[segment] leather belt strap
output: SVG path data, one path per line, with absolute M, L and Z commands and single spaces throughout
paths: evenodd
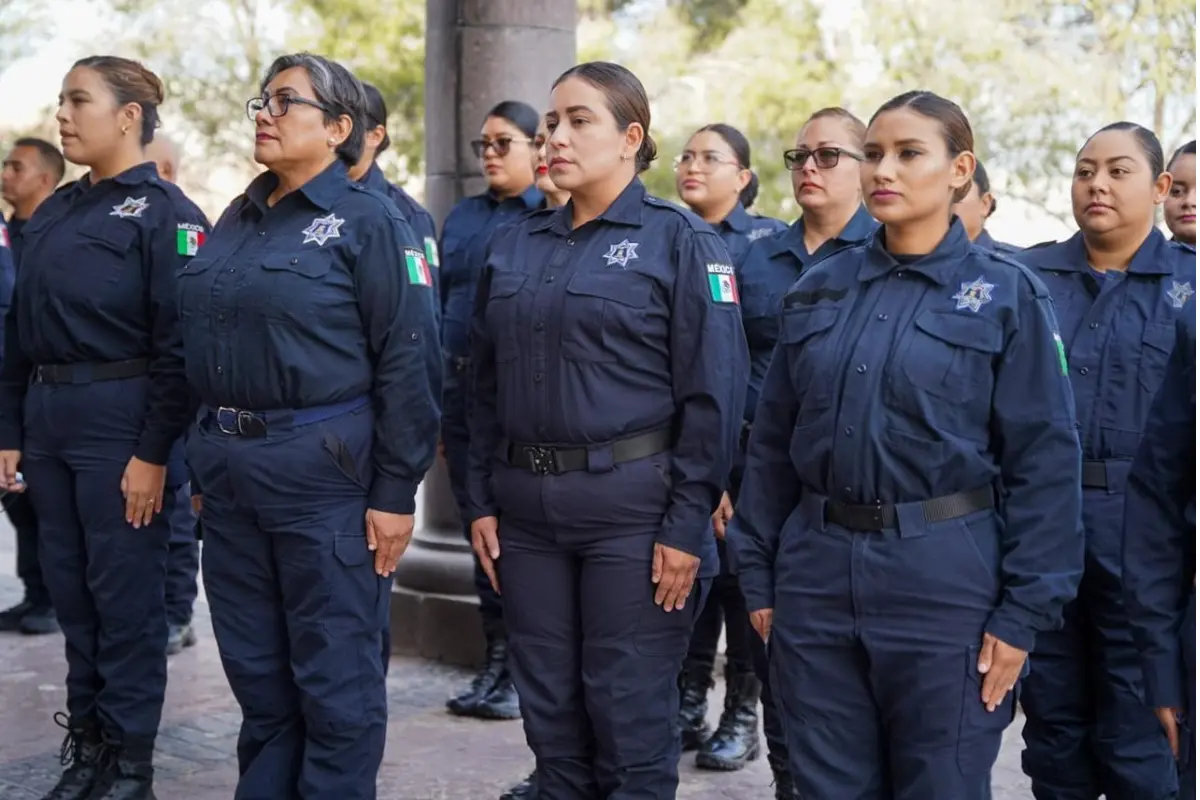
M 149 358 L 137 358 L 112 362 L 82 363 L 51 365 L 39 365 L 34 367 L 31 378 L 33 384 L 85 384 L 96 382 L 130 378 L 146 374 L 149 370 Z
M 589 447 L 571 446 L 510 444 L 507 451 L 508 464 L 542 475 L 588 470 L 590 462 L 590 454 L 599 449 L 611 449 L 611 463 L 615 464 L 638 460 L 668 450 L 672 444 L 671 429 L 665 428 L 614 441 L 609 444 L 594 445 Z
M 827 501 L 825 505 L 825 514 L 827 522 L 852 530 L 865 532 L 880 531 L 897 526 L 898 517 L 895 504 L 853 505 Z M 921 502 L 920 506 L 927 523 L 936 523 L 968 515 L 972 513 L 994 507 L 994 490 L 989 486 L 966 492 L 961 492 Z

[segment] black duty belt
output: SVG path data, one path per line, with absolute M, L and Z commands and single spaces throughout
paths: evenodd
M 825 517 L 828 522 L 856 531 L 879 531 L 897 526 L 898 518 L 896 506 L 891 504 L 863 505 L 853 505 L 827 501 L 825 505 Z M 921 502 L 920 506 L 926 523 L 935 523 L 949 520 L 994 507 L 994 491 L 990 486 L 970 491 L 957 493 Z
M 589 454 L 598 450 L 611 450 L 611 464 L 634 461 L 662 452 L 670 448 L 672 444 L 671 430 L 664 428 L 604 444 L 587 447 L 579 446 L 533 445 L 512 444 L 508 446 L 507 459 L 511 465 L 542 475 L 587 470 L 589 466 Z
M 149 358 L 137 358 L 113 362 L 64 364 L 56 365 L 38 365 L 33 368 L 31 380 L 33 384 L 85 384 L 96 382 L 131 378 L 146 374 L 149 370 Z

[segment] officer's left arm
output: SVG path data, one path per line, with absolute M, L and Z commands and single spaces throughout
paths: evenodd
M 1194 537 L 1183 511 L 1194 495 L 1195 463 L 1194 355 L 1186 321 L 1177 321 L 1177 342 L 1149 416 L 1127 485 L 1122 557 L 1122 578 L 1125 601 L 1134 638 L 1141 655 L 1147 705 L 1162 708 L 1182 708 L 1186 696 L 1179 637 L 1186 596 L 1194 579 L 1194 544 L 1189 554 L 1187 540 Z
M 729 269 L 729 278 L 733 280 L 731 261 L 724 245 L 716 234 L 687 228 L 678 247 L 670 324 L 671 378 L 676 407 L 675 428 L 676 435 L 672 464 L 672 498 L 658 540 L 663 545 L 695 555 L 701 555 L 710 536 L 709 521 L 725 489 L 739 438 L 749 371 L 747 347 L 737 301 L 721 302 L 710 287 L 709 269 L 720 265 Z
M 1059 623 L 1064 607 L 1076 594 L 1083 570 L 1083 536 L 1081 518 L 1081 451 L 1074 424 L 1074 403 L 1056 321 L 1048 293 L 1037 279 L 1023 274 L 1019 279 L 1015 324 L 996 368 L 992 406 L 993 448 L 1001 470 L 1004 529 L 1001 539 L 1001 576 L 1004 591 L 984 630 L 1004 643 L 1028 652 L 1033 649 L 1037 631 L 1055 629 Z
M 354 268 L 355 287 L 365 332 L 375 371 L 371 393 L 375 415 L 375 433 L 373 451 L 374 477 L 369 496 L 369 508 L 379 511 L 407 515 L 415 514 L 415 496 L 418 486 L 435 459 L 439 423 L 442 373 L 434 290 L 419 271 L 409 271 L 405 253 L 423 261 L 424 249 L 409 225 L 397 215 L 384 214 L 370 227 Z
M 143 249 L 143 263 L 150 320 L 151 343 L 150 364 L 150 386 L 143 428 L 133 455 L 139 460 L 153 465 L 166 465 L 173 446 L 187 428 L 190 399 L 184 368 L 182 333 L 178 310 L 177 273 L 192 256 L 184 254 L 179 235 L 182 225 L 196 226 L 208 233 L 209 225 L 202 212 L 189 201 L 180 197 L 173 202 L 151 205 L 150 209 L 160 209 L 146 231 L 147 246 Z

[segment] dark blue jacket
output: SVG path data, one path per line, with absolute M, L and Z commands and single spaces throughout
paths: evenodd
M 392 200 L 414 232 L 423 243 L 427 263 L 430 268 L 436 290 L 440 283 L 440 270 L 441 262 L 438 248 L 436 226 L 432 217 L 415 199 L 400 187 L 388 181 L 377 164 L 373 164 L 360 181 L 363 185 L 388 197 Z

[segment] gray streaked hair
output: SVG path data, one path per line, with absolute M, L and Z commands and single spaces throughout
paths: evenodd
M 260 91 L 265 93 L 267 85 L 283 71 L 297 67 L 305 70 L 313 87 L 315 99 L 326 107 L 325 124 L 333 124 L 343 115 L 349 116 L 352 121 L 352 129 L 349 136 L 336 150 L 337 157 L 349 166 L 357 164 L 362 154 L 365 140 L 367 99 L 362 84 L 355 75 L 339 63 L 318 55 L 304 52 L 280 56 L 270 66 L 260 85 Z

